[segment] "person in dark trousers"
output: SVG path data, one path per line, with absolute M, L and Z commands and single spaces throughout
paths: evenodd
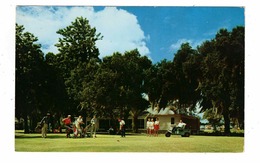
M 47 137 L 48 127 L 50 120 L 50 113 L 47 113 L 42 119 L 40 123 L 42 127 L 41 132 L 42 130 L 41 134 L 42 132 L 42 137 L 45 138 Z
M 121 137 L 125 137 L 125 122 L 122 117 L 122 119 L 119 118 L 118 120 L 119 124 L 119 129 L 121 133 Z
M 70 134 L 72 130 L 73 131 L 71 124 L 72 123 L 71 120 L 71 115 L 68 115 L 66 119 L 65 117 L 62 121 L 64 123 L 66 130 L 66 137 L 69 138 L 70 138 Z

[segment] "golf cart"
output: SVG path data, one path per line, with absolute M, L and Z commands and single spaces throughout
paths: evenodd
M 191 129 L 189 129 L 185 126 L 181 128 L 172 127 L 168 130 L 167 131 L 165 134 L 166 137 L 170 137 L 172 134 L 175 135 L 181 135 L 183 137 L 189 137 L 191 134 Z

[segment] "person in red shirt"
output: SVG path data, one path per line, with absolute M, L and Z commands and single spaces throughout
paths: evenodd
M 71 115 L 68 115 L 66 119 L 65 117 L 62 121 L 64 123 L 66 130 L 66 136 L 67 138 L 71 136 L 70 135 L 71 131 L 73 131 L 71 124 Z

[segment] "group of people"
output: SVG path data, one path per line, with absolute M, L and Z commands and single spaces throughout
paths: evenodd
M 66 137 L 69 138 L 71 133 L 74 133 L 74 136 L 77 137 L 79 133 L 79 135 L 82 137 L 82 135 L 85 135 L 88 129 L 91 128 L 90 137 L 96 138 L 97 123 L 97 119 L 95 115 L 93 117 L 91 120 L 89 125 L 87 126 L 84 125 L 83 118 L 81 115 L 77 118 L 75 122 L 72 122 L 71 119 L 71 115 L 68 115 L 66 118 L 62 119 L 62 123 L 63 122 L 66 129 Z M 160 125 L 159 118 L 157 117 L 154 122 L 154 118 L 149 118 L 148 117 L 146 127 L 147 125 L 147 136 L 158 136 L 158 132 L 160 128 Z M 43 117 L 43 118 L 40 123 L 41 123 L 42 127 L 42 137 L 45 138 L 47 137 L 48 126 L 50 118 L 50 114 L 48 112 L 47 115 Z M 121 137 L 125 137 L 125 123 L 124 119 L 119 118 L 118 120 L 119 124 L 119 130 L 121 134 Z M 173 129 L 173 130 L 177 130 L 177 128 L 181 128 L 185 126 L 186 124 L 182 122 L 182 120 L 181 119 L 177 126 L 176 124 Z
M 89 125 L 85 126 L 84 122 L 83 121 L 83 117 L 80 115 L 73 124 L 72 120 L 71 122 L 71 115 L 68 115 L 67 117 L 62 120 L 66 129 L 66 137 L 69 138 L 71 133 L 74 133 L 74 137 L 78 137 L 76 136 L 80 135 L 80 137 L 84 137 L 88 129 L 91 127 L 91 131 L 90 136 L 94 138 L 96 138 L 96 137 L 97 119 L 95 115 L 93 117 L 91 120 Z
M 146 123 L 147 129 L 147 136 L 158 136 L 158 132 L 160 128 L 160 124 L 158 116 L 154 122 L 154 118 L 148 118 L 147 121 L 147 125 Z
M 90 129 L 90 134 L 89 136 L 94 138 L 98 137 L 96 136 L 97 126 L 97 119 L 95 115 L 93 117 L 90 121 L 90 124 L 86 126 L 84 122 L 83 123 L 83 118 L 80 114 L 79 117 L 73 122 L 71 119 L 71 115 L 68 115 L 66 118 L 62 119 L 63 124 L 66 129 L 66 137 L 68 138 L 72 137 L 70 136 L 73 132 L 74 136 L 74 137 L 78 137 L 79 134 L 81 138 L 82 137 L 85 137 L 88 130 Z M 45 138 L 47 137 L 48 127 L 48 126 L 50 119 L 50 113 L 47 113 L 46 116 L 43 117 L 40 123 L 42 128 L 42 137 Z M 122 117 L 122 119 L 118 119 L 119 125 L 119 129 L 121 133 L 121 137 L 125 137 L 125 122 Z
M 91 127 L 91 132 L 90 136 L 92 136 L 95 138 L 96 138 L 96 134 L 97 122 L 96 116 L 93 116 L 89 125 L 85 127 L 85 123 L 83 122 L 83 118 L 80 114 L 79 117 L 73 122 L 71 119 L 71 115 L 68 115 L 66 118 L 62 119 L 63 124 L 66 129 L 66 137 L 68 138 L 72 137 L 69 135 L 72 133 L 74 133 L 74 137 L 78 137 L 79 134 L 81 138 L 82 137 L 85 136 L 86 133 L 89 128 Z M 45 138 L 47 137 L 48 127 L 50 120 L 50 113 L 47 113 L 46 116 L 44 116 L 40 122 L 41 128 L 41 133 L 43 138 Z

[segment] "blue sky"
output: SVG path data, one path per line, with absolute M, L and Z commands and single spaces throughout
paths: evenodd
M 219 29 L 224 28 L 230 30 L 239 25 L 245 26 L 245 21 L 244 8 L 236 7 L 171 7 L 167 6 L 163 7 L 147 7 L 149 6 L 137 7 L 125 6 L 109 7 L 101 6 L 97 7 L 85 6 L 81 7 L 77 6 L 66 7 L 40 6 L 18 6 L 16 9 L 16 22 L 21 25 L 25 25 L 25 30 L 34 34 L 38 38 L 44 53 L 51 52 L 58 53 L 57 48 L 53 45 L 58 42 L 60 35 L 56 34 L 56 31 L 69 25 L 79 16 L 83 16 L 89 20 L 91 26 L 96 28 L 104 37 L 103 40 L 98 41 L 97 45 L 100 51 L 100 58 L 110 55 L 114 52 L 118 51 L 122 53 L 137 48 L 142 55 L 146 55 L 155 63 L 165 59 L 172 60 L 174 55 L 182 43 L 189 42 L 191 46 L 195 48 L 203 42 L 213 38 Z
M 168 59 L 172 59 L 174 54 L 179 48 L 181 43 L 186 41 L 190 43 L 194 48 L 205 40 L 213 38 L 218 30 L 221 28 L 226 28 L 230 30 L 238 25 L 244 25 L 244 8 L 234 8 L 228 7 L 224 8 L 218 7 L 138 7 L 125 7 L 126 10 L 136 15 L 139 22 L 145 34 L 150 36 L 150 40 L 146 42 L 151 52 L 151 57 L 157 61 L 164 58 Z

